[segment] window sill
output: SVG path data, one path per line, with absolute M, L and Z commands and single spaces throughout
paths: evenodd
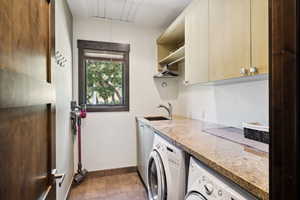
M 129 106 L 87 106 L 87 112 L 129 112 Z

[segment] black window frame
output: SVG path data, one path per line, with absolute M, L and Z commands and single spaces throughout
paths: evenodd
M 130 44 L 115 43 L 99 41 L 79 40 L 77 41 L 78 53 L 78 84 L 79 100 L 79 104 L 81 105 L 85 104 L 86 100 L 86 71 L 84 51 L 87 50 L 111 51 L 116 52 L 120 52 L 124 54 L 124 60 L 125 60 L 123 68 L 123 93 L 124 103 L 120 105 L 87 105 L 87 112 L 117 112 L 128 111 L 130 110 L 129 86 L 129 62 Z

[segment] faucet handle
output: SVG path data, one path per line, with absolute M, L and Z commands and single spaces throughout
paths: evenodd
M 169 102 L 168 101 L 169 109 L 169 116 L 172 121 L 173 115 L 173 107 L 171 103 Z
M 169 102 L 168 103 L 170 110 L 174 109 L 173 108 L 172 104 Z

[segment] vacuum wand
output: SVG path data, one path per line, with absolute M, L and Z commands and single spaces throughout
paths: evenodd
M 73 123 L 77 123 L 72 126 L 76 128 L 75 133 L 77 132 L 78 140 L 78 167 L 77 172 L 74 176 L 74 183 L 78 184 L 82 182 L 87 175 L 88 171 L 82 167 L 81 142 L 82 138 L 81 137 L 81 120 L 84 118 L 86 118 L 86 106 L 78 106 L 77 107 L 76 102 L 71 102 L 71 118 Z
M 78 121 L 78 128 L 77 126 L 78 130 L 78 171 L 82 171 L 82 166 L 81 151 L 81 118 L 79 118 Z

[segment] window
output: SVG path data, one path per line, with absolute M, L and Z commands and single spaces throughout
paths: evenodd
M 130 45 L 128 44 L 101 42 L 78 40 L 79 60 L 79 103 L 87 105 L 87 111 L 94 112 L 129 111 L 129 57 Z

